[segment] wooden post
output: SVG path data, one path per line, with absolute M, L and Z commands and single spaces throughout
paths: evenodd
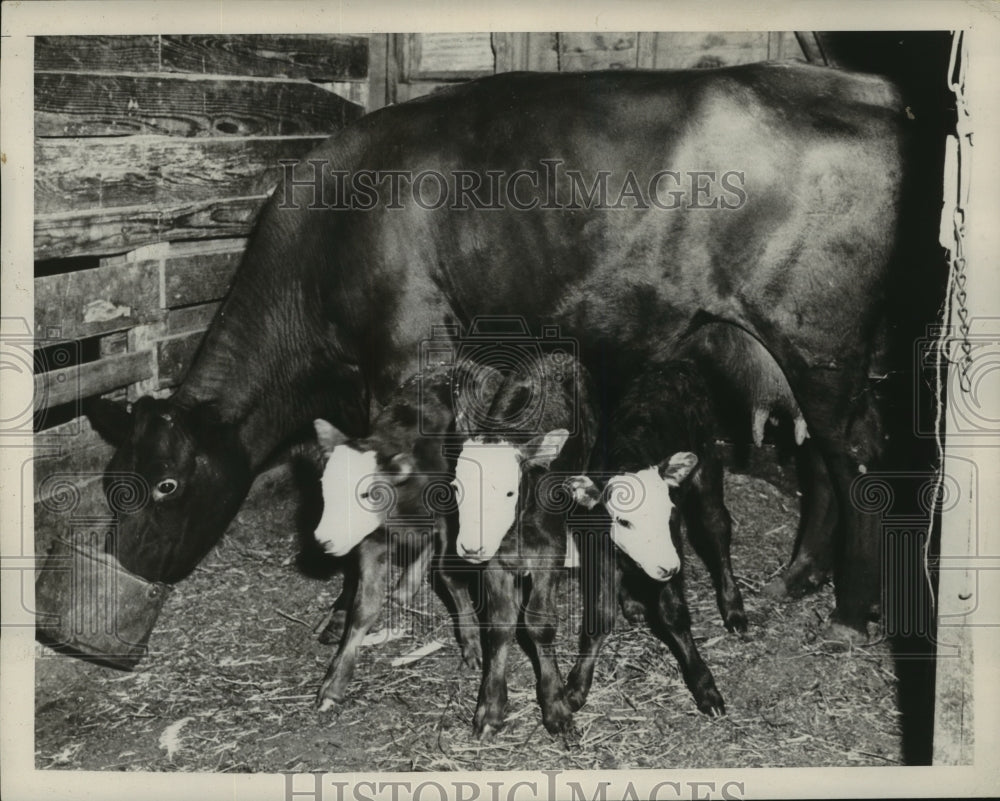
M 960 502 L 944 506 L 941 518 L 941 567 L 938 591 L 938 659 L 936 675 L 933 757 L 935 765 L 987 765 L 995 758 L 999 725 L 991 695 L 995 692 L 998 660 L 997 629 L 1000 624 L 1000 576 L 995 554 L 1000 553 L 1000 532 L 995 525 L 996 477 L 1000 471 L 1000 434 L 995 423 L 1000 417 L 1000 395 L 988 380 L 1000 352 L 1000 322 L 991 306 L 1000 294 L 1000 237 L 994 220 L 1000 199 L 1000 187 L 995 180 L 969 180 L 965 222 L 966 288 L 972 362 L 967 366 L 970 382 L 979 392 L 964 391 L 960 385 L 961 331 L 952 332 L 958 339 L 948 366 L 947 427 L 944 467 L 947 482 L 955 486 Z M 959 102 L 959 136 L 964 138 L 962 157 L 972 156 L 967 177 L 1000 175 L 1000 117 L 994 83 L 996 56 L 990 30 L 964 30 L 969 57 L 964 94 L 971 114 L 965 119 Z M 960 322 L 959 309 L 952 305 L 952 324 Z M 978 729 L 974 729 L 973 707 L 977 700 Z M 946 188 L 946 206 L 953 200 Z M 945 185 L 954 188 L 955 175 Z

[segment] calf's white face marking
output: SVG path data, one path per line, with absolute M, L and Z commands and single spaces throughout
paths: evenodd
M 612 540 L 654 580 L 664 581 L 673 577 L 681 569 L 681 560 L 673 544 L 670 532 L 670 518 L 674 505 L 670 495 L 670 488 L 678 486 L 691 472 L 697 464 L 697 457 L 691 453 L 681 451 L 659 466 L 652 466 L 636 473 L 624 473 L 616 475 L 609 480 L 603 492 L 599 491 L 588 476 L 576 476 L 568 482 L 576 501 L 591 508 L 600 501 L 611 518 L 610 533 Z
M 478 563 L 487 561 L 495 555 L 504 537 L 514 524 L 516 512 L 521 471 L 520 454 L 515 446 L 506 442 L 488 444 L 471 440 L 464 444 L 456 465 L 456 486 L 458 493 L 459 532 L 456 543 L 457 554 L 472 562 Z
M 411 468 L 398 457 L 393 459 L 398 470 L 394 473 L 380 472 L 375 450 L 360 451 L 344 443 L 347 438 L 327 421 L 316 420 L 314 424 L 320 445 L 328 459 L 323 472 L 322 487 L 324 502 L 323 514 L 314 535 L 326 552 L 336 556 L 344 556 L 383 524 L 395 501 L 395 485 L 407 477 Z
M 555 429 L 522 445 L 515 445 L 509 442 L 485 443 L 477 439 L 466 440 L 457 462 L 455 485 L 458 492 L 459 533 L 456 542 L 457 554 L 473 563 L 486 562 L 495 556 L 505 536 L 515 523 L 523 467 L 533 465 L 548 467 L 559 454 L 569 437 L 567 429 Z

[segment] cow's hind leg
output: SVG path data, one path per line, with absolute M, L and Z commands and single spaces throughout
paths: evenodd
M 481 739 L 487 738 L 502 728 L 507 702 L 506 670 L 510 647 L 514 638 L 519 604 L 515 600 L 513 574 L 499 567 L 488 567 L 482 572 L 486 598 L 487 647 L 483 677 L 474 718 L 474 735 Z
M 557 568 L 538 567 L 532 571 L 530 593 L 524 611 L 524 622 L 526 631 L 535 649 L 537 658 L 537 693 L 542 712 L 543 723 L 550 734 L 559 734 L 568 730 L 572 723 L 572 711 L 565 697 L 563 682 L 557 663 L 555 642 L 558 622 L 556 600 L 556 592 L 561 583 Z
M 741 592 L 736 582 L 731 565 L 730 546 L 732 535 L 731 517 L 724 503 L 722 462 L 709 454 L 692 478 L 684 506 L 684 515 L 692 545 L 709 569 L 716 592 L 717 604 L 727 630 L 743 632 L 747 630 L 747 621 Z
M 378 618 L 387 597 L 388 543 L 384 531 L 379 531 L 363 540 L 355 550 L 357 577 L 357 588 L 352 605 L 348 612 L 345 630 L 336 654 L 331 662 L 317 696 L 316 703 L 320 711 L 332 709 L 344 699 L 346 687 L 352 676 L 359 648 L 364 637 Z
M 798 598 L 816 591 L 830 579 L 834 565 L 837 517 L 837 501 L 833 486 L 822 454 L 814 441 L 808 440 L 798 448 L 797 461 L 801 497 L 799 526 L 791 561 L 787 568 L 764 588 L 764 594 L 773 597 Z
M 834 567 L 836 608 L 831 622 L 833 639 L 859 642 L 864 640 L 868 623 L 880 616 L 881 572 L 881 506 L 867 503 L 863 492 L 851 491 L 856 480 L 877 468 L 881 457 L 881 426 L 879 417 L 863 374 L 851 383 L 841 370 L 814 370 L 808 375 L 802 402 L 814 440 L 822 451 L 837 502 L 837 538 Z
M 579 653 L 567 680 L 565 696 L 571 710 L 575 711 L 583 706 L 589 693 L 599 652 L 607 636 L 613 629 L 615 618 L 615 590 L 618 585 L 617 557 L 606 530 L 583 530 L 577 532 L 581 562 L 580 576 L 582 601 L 582 615 L 579 642 Z

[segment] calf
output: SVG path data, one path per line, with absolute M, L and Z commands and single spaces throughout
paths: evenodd
M 607 478 L 602 488 L 584 474 L 567 480 L 575 499 L 583 506 L 599 511 L 614 543 L 624 555 L 619 577 L 643 606 L 653 631 L 675 651 L 685 680 L 701 712 L 713 715 L 724 714 L 724 701 L 690 634 L 690 617 L 684 597 L 679 514 L 683 516 L 693 545 L 707 564 L 716 589 L 717 603 L 728 630 L 745 631 L 747 624 L 741 594 L 733 575 L 730 560 L 731 518 L 723 502 L 722 464 L 714 444 L 714 427 L 709 390 L 698 367 L 688 359 L 656 362 L 626 387 L 607 423 L 603 461 L 597 467 Z M 583 705 L 589 690 L 598 651 L 613 622 L 614 612 L 608 578 L 610 571 L 588 562 L 599 557 L 599 549 L 583 548 L 584 602 L 597 617 L 595 626 L 582 628 L 580 655 L 567 682 L 567 698 L 573 710 Z
M 507 700 L 506 671 L 509 650 L 518 624 L 522 624 L 537 655 L 537 692 L 545 728 L 553 734 L 567 730 L 573 718 L 555 657 L 557 625 L 555 595 L 567 554 L 566 513 L 569 499 L 561 492 L 563 479 L 559 474 L 582 470 L 588 462 L 597 427 L 590 405 L 590 394 L 582 367 L 565 353 L 555 353 L 526 360 L 508 375 L 490 405 L 487 425 L 464 444 L 455 469 L 458 490 L 459 528 L 456 549 L 459 555 L 485 567 L 483 574 L 487 644 L 485 665 L 474 721 L 475 736 L 486 737 L 502 726 Z M 459 428 L 472 429 L 468 421 L 459 421 Z
M 350 588 L 344 632 L 316 699 L 321 712 L 341 702 L 353 671 L 359 645 L 383 608 L 390 546 L 409 546 L 411 560 L 400 581 L 399 591 L 408 599 L 434 559 L 441 568 L 448 541 L 453 542 L 458 521 L 450 486 L 455 464 L 445 456 L 444 441 L 454 427 L 453 398 L 456 386 L 469 386 L 472 381 L 488 383 L 495 372 L 485 369 L 466 376 L 448 364 L 427 368 L 400 385 L 376 419 L 368 437 L 349 441 L 327 421 L 315 421 L 318 438 L 327 458 L 323 476 L 324 513 L 314 535 L 329 553 L 340 556 L 354 552 L 356 585 Z M 478 623 L 467 586 L 448 570 L 440 569 L 434 573 L 457 614 L 457 634 L 465 662 L 472 667 L 481 663 Z M 407 520 L 427 523 L 416 530 L 400 525 Z

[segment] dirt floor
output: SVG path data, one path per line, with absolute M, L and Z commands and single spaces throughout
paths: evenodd
M 512 659 L 507 727 L 490 743 L 478 743 L 470 734 L 480 676 L 463 666 L 445 609 L 426 584 L 407 609 L 388 606 L 371 645 L 363 649 L 347 703 L 336 715 L 317 714 L 312 702 L 334 648 L 319 643 L 312 628 L 324 617 L 340 587 L 341 578 L 309 578 L 298 567 L 297 492 L 282 484 L 252 495 L 220 545 L 170 597 L 150 642 L 151 654 L 130 674 L 59 656 L 39 645 L 36 663 L 36 768 L 43 769 L 245 772 L 308 771 L 430 771 L 512 769 L 593 769 L 889 765 L 902 763 L 902 747 L 893 661 L 885 642 L 843 653 L 818 636 L 833 604 L 831 589 L 791 604 L 766 598 L 760 591 L 791 554 L 799 504 L 788 483 L 729 472 L 726 497 L 735 522 L 734 564 L 752 622 L 747 635 L 728 634 L 720 622 L 707 572 L 693 555 L 688 559 L 688 595 L 697 643 L 727 703 L 728 716 L 714 720 L 699 714 L 668 649 L 647 630 L 620 621 L 602 655 L 588 703 L 575 715 L 578 739 L 551 737 L 541 725 L 532 666 L 522 650 Z M 575 603 L 567 596 L 561 665 L 565 674 L 573 661 Z M 437 642 L 439 649 L 403 665 L 395 660 Z

